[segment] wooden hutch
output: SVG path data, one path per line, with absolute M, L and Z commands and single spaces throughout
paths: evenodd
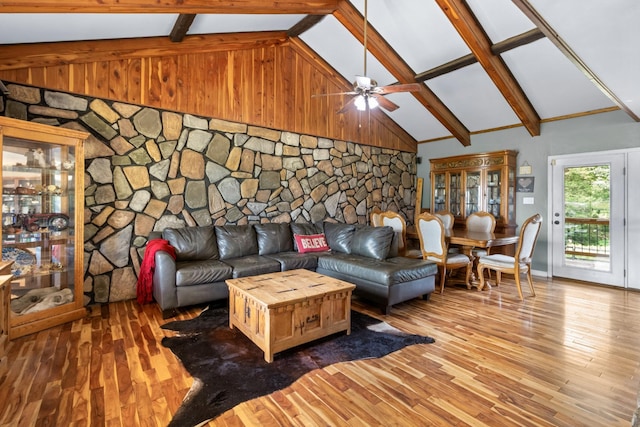
M 436 212 L 448 210 L 454 215 L 456 227 L 464 227 L 467 216 L 478 211 L 485 211 L 494 215 L 496 219 L 496 232 L 503 233 L 515 233 L 516 225 L 516 207 L 515 202 L 516 180 L 516 165 L 517 151 L 511 150 L 504 150 L 495 152 L 430 159 L 431 199 L 431 212 Z

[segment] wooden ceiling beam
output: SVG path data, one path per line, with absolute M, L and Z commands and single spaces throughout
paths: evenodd
M 526 32 L 509 38 L 495 44 L 491 46 L 491 50 L 494 55 L 499 55 L 510 50 L 520 47 L 538 40 L 544 38 L 545 34 L 537 28 L 535 28 Z
M 305 32 L 317 24 L 324 19 L 325 15 L 308 15 L 289 29 L 286 34 L 290 37 L 298 37 Z
M 640 117 L 619 98 L 571 48 L 555 31 L 545 19 L 525 0 L 511 0 L 546 36 L 568 59 L 614 103 L 631 117 L 636 122 L 640 121 Z
M 205 0 L 105 0 L 2 0 L 0 4 L 0 13 L 159 13 L 210 14 L 214 13 L 225 14 L 331 14 L 336 8 L 339 0 L 272 0 L 268 1 L 260 0 L 236 0 L 232 2 Z
M 393 49 L 373 27 L 367 24 L 367 48 L 381 63 L 401 84 L 416 83 L 415 73 L 410 67 Z M 446 106 L 426 85 L 422 84 L 420 91 L 411 94 L 441 123 L 448 129 L 457 140 L 465 146 L 470 146 L 470 135 L 469 131 Z M 341 0 L 337 9 L 333 14 L 336 19 L 361 42 L 364 43 L 364 17 L 349 1 Z
M 236 33 L 205 35 L 186 36 L 181 43 L 173 43 L 166 37 L 156 37 L 112 40 L 79 41 L 69 42 L 6 45 L 0 50 L 0 70 L 7 70 L 34 67 L 51 66 L 94 61 L 103 61 L 145 57 L 153 57 L 180 54 L 236 50 L 284 44 L 288 38 L 285 31 Z
M 416 81 L 421 82 L 437 77 L 478 62 L 477 58 L 473 54 L 469 54 L 451 61 L 416 75 Z M 496 56 L 505 52 L 530 43 L 544 37 L 544 34 L 537 28 L 515 36 L 497 43 L 491 46 L 491 50 Z
M 180 42 L 184 39 L 196 16 L 196 14 L 180 14 L 178 17 L 170 34 L 169 37 L 172 42 Z
M 467 55 L 463 56 L 433 68 L 424 72 L 420 73 L 415 76 L 416 81 L 423 82 L 457 70 L 473 64 L 477 63 L 477 59 L 472 53 Z
M 540 136 L 540 118 L 520 86 L 500 56 L 493 53 L 491 49 L 491 42 L 472 11 L 464 0 L 435 0 L 472 52 L 516 114 L 520 120 L 532 136 Z

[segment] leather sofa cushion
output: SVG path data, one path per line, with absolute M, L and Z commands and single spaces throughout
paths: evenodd
M 181 228 L 167 228 L 162 233 L 163 238 L 167 240 L 172 247 L 176 248 L 176 261 L 192 261 L 212 259 L 218 259 L 219 255 L 214 230 L 212 226 L 192 226 Z
M 219 254 L 222 260 L 258 254 L 258 247 L 255 229 L 252 225 L 226 225 L 222 226 L 215 226 L 215 233 L 217 241 Z
M 220 282 L 232 278 L 232 267 L 218 260 L 203 260 L 201 261 L 192 261 L 178 262 L 176 265 L 176 287 L 180 287 L 210 283 Z
M 365 226 L 361 227 L 357 227 L 353 235 L 351 246 L 351 254 L 358 255 L 379 260 L 386 259 L 389 254 L 392 241 L 394 237 L 394 232 L 393 228 L 387 226 L 377 227 L 372 227 Z
M 272 273 L 281 271 L 281 267 L 279 262 L 266 256 L 252 255 L 248 256 L 244 256 L 239 258 L 227 259 L 223 261 L 233 267 L 233 278 L 238 278 L 258 275 Z
M 382 261 L 371 258 L 346 254 L 335 254 L 332 256 L 318 257 L 318 272 L 321 269 L 338 272 L 345 276 L 349 276 L 375 283 L 379 283 L 383 285 L 388 286 L 420 279 L 428 276 L 432 276 L 436 274 L 438 269 L 436 264 L 430 261 L 400 257 L 392 258 Z
M 293 250 L 293 244 L 291 230 L 288 223 L 267 223 L 263 224 L 258 224 L 254 225 L 255 231 L 257 235 L 258 251 L 258 255 L 265 255 L 283 252 L 288 252 Z
M 298 269 L 305 269 L 315 271 L 318 263 L 318 253 L 300 253 L 292 251 L 293 252 L 284 252 L 268 255 L 266 256 L 277 261 L 280 263 L 282 272 L 283 271 Z M 329 254 L 332 252 L 325 252 L 323 254 Z
M 349 254 L 351 250 L 351 245 L 354 233 L 356 228 L 355 225 L 339 223 L 324 222 L 324 231 L 327 242 L 332 251 L 335 251 Z
M 310 235 L 319 234 L 324 232 L 322 226 L 310 223 L 291 223 L 290 227 L 292 234 L 303 235 Z M 298 251 L 297 244 L 294 239 L 293 246 L 293 250 Z

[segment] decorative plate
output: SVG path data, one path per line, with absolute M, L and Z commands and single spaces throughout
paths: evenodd
M 20 276 L 29 273 L 36 262 L 36 257 L 28 251 L 13 247 L 2 247 L 2 261 L 14 261 L 11 269 L 14 276 Z

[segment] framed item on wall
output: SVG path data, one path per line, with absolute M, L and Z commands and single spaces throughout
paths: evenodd
M 516 191 L 518 192 L 527 193 L 531 193 L 534 191 L 534 187 L 535 177 L 518 177 L 516 181 Z

